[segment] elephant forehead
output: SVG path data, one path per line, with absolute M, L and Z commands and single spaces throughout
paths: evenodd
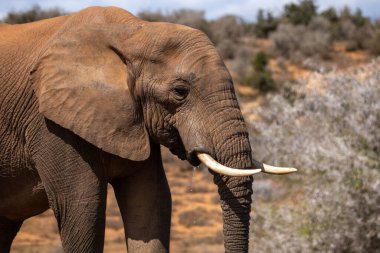
M 141 30 L 140 38 L 147 39 L 150 41 L 149 46 L 150 47 L 145 49 L 151 51 L 149 52 L 155 54 L 170 55 L 176 53 L 182 57 L 189 53 L 194 53 L 195 50 L 202 50 L 206 52 L 214 48 L 211 42 L 206 35 L 202 32 L 196 29 L 191 28 L 186 26 L 168 23 L 160 22 L 150 22 L 147 24 L 145 24 Z

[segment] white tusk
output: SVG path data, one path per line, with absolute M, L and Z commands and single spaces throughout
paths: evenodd
M 227 167 L 219 163 L 215 160 L 209 155 L 204 153 L 197 153 L 197 156 L 199 160 L 203 163 L 210 169 L 220 174 L 228 176 L 240 177 L 253 175 L 262 172 L 262 169 L 254 169 L 246 170 Z
M 232 168 L 223 165 L 219 163 L 209 155 L 204 153 L 196 153 L 199 160 L 212 170 L 220 174 L 228 176 L 233 176 L 237 177 L 248 176 L 256 174 L 261 172 L 269 174 L 286 174 L 296 172 L 297 170 L 296 168 L 278 167 L 273 166 L 262 163 L 257 161 L 253 159 L 253 164 L 260 169 L 253 169 L 247 170 Z
M 257 167 L 261 169 L 263 173 L 274 174 L 286 174 L 296 172 L 297 170 L 296 168 L 278 167 L 273 166 L 262 163 L 257 161 L 253 159 L 253 164 Z

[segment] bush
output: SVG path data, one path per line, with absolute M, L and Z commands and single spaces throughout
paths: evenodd
M 254 33 L 257 37 L 262 38 L 268 38 L 269 34 L 277 29 L 278 24 L 279 20 L 273 16 L 271 12 L 267 11 L 266 13 L 261 9 L 258 11 L 256 24 L 254 26 Z
M 304 40 L 300 44 L 300 49 L 301 53 L 307 57 L 317 56 L 321 58 L 328 58 L 330 53 L 330 48 L 332 44 L 331 27 L 330 23 L 324 18 L 320 17 L 314 17 L 310 22 L 302 38 Z
M 273 42 L 275 49 L 283 56 L 287 58 L 288 58 L 292 55 L 291 54 L 298 50 L 300 42 L 299 41 L 305 32 L 305 27 L 303 26 L 295 26 L 288 24 L 280 24 L 276 32 L 272 33 L 270 37 Z
M 327 20 L 331 23 L 338 23 L 340 19 L 335 9 L 336 8 L 331 7 L 321 12 L 320 15 L 321 17 L 326 19 Z
M 216 20 L 212 21 L 209 28 L 213 31 L 212 36 L 212 40 L 216 46 L 222 58 L 227 59 L 234 59 L 240 42 L 240 38 L 243 36 L 245 28 L 242 20 L 236 16 L 230 15 L 226 15 Z
M 272 77 L 271 72 L 267 70 L 262 72 L 257 72 L 250 78 L 249 78 L 247 82 L 252 86 L 260 91 L 265 93 L 268 92 L 276 90 L 276 84 Z
M 231 15 L 227 15 L 219 18 L 211 22 L 211 29 L 213 30 L 214 42 L 217 44 L 225 40 L 228 40 L 234 43 L 237 43 L 244 33 L 244 28 L 243 21 L 239 18 L 236 16 Z
M 276 84 L 272 77 L 271 73 L 267 68 L 268 61 L 268 57 L 265 53 L 261 51 L 260 53 L 259 51 L 251 62 L 251 66 L 253 70 L 253 74 L 247 78 L 246 79 L 245 83 L 259 90 L 260 91 L 265 93 L 270 91 L 274 91 L 276 88 Z
M 54 17 L 63 15 L 66 13 L 65 12 L 58 8 L 53 8 L 46 10 L 42 10 L 37 4 L 30 9 L 25 11 L 16 12 L 14 11 L 9 12 L 5 17 L 3 20 L 3 22 L 11 24 L 18 24 L 31 22 L 40 20 Z
M 316 31 L 312 32 L 308 31 L 302 36 L 303 40 L 300 45 L 300 52 L 307 57 L 317 56 L 325 59 L 329 57 L 330 52 L 330 48 L 332 43 L 331 39 L 330 34 L 322 31 Z
M 205 17 L 205 15 L 204 11 L 193 10 L 189 9 L 179 9 L 181 10 L 176 10 L 171 13 L 167 15 L 168 22 L 176 23 L 192 27 L 193 28 L 203 31 L 212 41 L 213 39 L 213 35 L 208 22 Z
M 272 33 L 271 38 L 273 42 L 275 49 L 283 56 L 290 59 L 295 59 L 294 55 L 300 54 L 303 56 L 300 58 L 309 57 L 316 57 L 325 58 L 329 57 L 331 44 L 332 44 L 331 34 L 326 30 L 324 26 L 316 26 L 314 22 L 309 25 L 310 29 L 306 27 L 301 25 L 295 26 L 288 24 L 281 24 L 278 28 L 276 32 Z
M 265 52 L 261 51 L 257 53 L 255 57 L 252 61 L 252 65 L 253 69 L 257 72 L 263 72 L 265 70 L 268 63 L 268 58 Z
M 235 57 L 237 46 L 235 43 L 227 39 L 225 40 L 223 40 L 216 45 L 216 49 L 217 48 L 220 55 L 223 59 L 234 59 Z
M 293 165 L 301 170 L 290 178 L 300 186 L 301 200 L 290 206 L 282 205 L 280 211 L 274 206 L 257 207 L 254 202 L 256 210 L 254 214 L 253 233 L 260 236 L 255 238 L 254 252 L 332 252 L 336 253 L 351 252 L 379 252 L 380 244 L 380 161 L 380 100 L 379 71 L 380 59 L 353 73 L 332 73 L 325 75 L 313 74 L 310 79 L 293 84 L 293 104 L 280 94 L 268 96 L 268 107 L 254 109 L 252 113 L 259 114 L 263 120 L 250 123 L 258 137 L 252 139 L 255 155 L 258 159 L 275 164 Z
M 371 35 L 371 36 L 368 41 L 367 46 L 371 54 L 372 53 L 374 55 L 380 55 L 380 27 L 376 29 L 375 29 Z
M 351 19 L 356 26 L 357 27 L 364 27 L 362 26 L 366 25 L 370 23 L 369 18 L 365 17 L 362 15 L 362 11 L 359 9 L 357 9 L 355 13 L 351 18 Z
M 250 64 L 252 59 L 254 55 L 254 51 L 252 47 L 250 46 L 241 45 L 236 48 L 236 50 L 234 53 L 234 58 L 232 62 L 231 60 L 231 72 L 233 75 L 234 79 L 241 83 L 244 83 L 247 76 L 249 76 L 252 74 L 252 70 Z
M 156 21 L 164 22 L 168 22 L 180 24 L 188 26 L 203 31 L 211 40 L 213 37 L 208 21 L 205 18 L 204 11 L 193 10 L 189 9 L 180 9 L 172 12 L 167 13 L 163 14 L 162 12 L 158 11 L 144 11 L 137 14 L 142 19 L 149 21 L 158 22 Z
M 318 17 L 314 17 L 310 22 L 308 26 L 307 25 L 308 30 L 314 31 L 318 31 L 327 33 L 330 32 L 331 28 L 331 24 L 328 19 L 325 18 L 321 16 L 316 16 Z
M 154 22 L 163 22 L 167 21 L 167 17 L 160 11 L 140 11 L 137 16 L 142 19 L 147 21 Z
M 361 10 L 357 9 L 354 14 L 351 12 L 350 8 L 345 6 L 340 13 L 340 16 L 337 22 L 335 22 L 335 18 L 333 14 L 332 14 L 334 22 L 333 23 L 333 36 L 335 40 L 342 40 L 346 41 L 346 51 L 353 51 L 368 48 L 368 41 L 371 36 L 373 32 L 373 28 L 371 22 L 369 18 L 363 16 Z M 324 11 L 323 15 L 328 18 L 328 16 Z
M 284 6 L 284 16 L 291 24 L 296 25 L 308 25 L 311 20 L 317 13 L 317 8 L 314 2 L 314 0 L 301 0 L 297 3 L 299 4 L 293 3 L 291 3 Z
M 341 38 L 347 41 L 346 51 L 353 51 L 367 48 L 367 43 L 369 39 L 371 36 L 372 31 L 373 31 L 370 25 L 365 25 L 361 27 L 357 27 L 352 20 L 345 20 L 341 22 Z

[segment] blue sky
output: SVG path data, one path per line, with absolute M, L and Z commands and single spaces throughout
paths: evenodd
M 91 6 L 117 6 L 128 10 L 135 14 L 143 10 L 153 10 L 169 11 L 181 8 L 191 8 L 205 11 L 207 18 L 216 18 L 226 14 L 235 14 L 247 20 L 254 20 L 258 9 L 261 8 L 270 10 L 276 13 L 280 13 L 284 4 L 291 2 L 297 2 L 290 0 L 216 0 L 187 0 L 183 1 L 177 0 L 140 0 L 136 1 L 130 0 L 68 0 L 64 1 L 60 0 L 1 0 L 0 7 L 0 17 L 2 17 L 8 12 L 12 10 L 25 10 L 37 4 L 43 8 L 58 7 L 69 12 L 76 11 Z M 320 11 L 332 5 L 339 9 L 346 5 L 353 9 L 361 8 L 364 14 L 373 18 L 380 18 L 380 0 L 316 0 Z

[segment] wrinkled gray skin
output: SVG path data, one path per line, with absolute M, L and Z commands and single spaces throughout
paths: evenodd
M 235 95 L 230 75 L 215 49 L 205 35 L 194 29 L 173 24 L 145 22 L 120 9 L 95 7 L 66 16 L 28 24 L 0 26 L 0 253 L 9 252 L 11 243 L 24 220 L 52 208 L 56 217 L 65 252 L 103 252 L 107 183 L 113 185 L 123 219 L 128 252 L 169 252 L 171 197 L 160 154 L 160 144 L 168 147 L 173 153 L 195 165 L 199 163 L 193 152 L 198 150 L 208 153 L 221 163 L 233 167 L 242 169 L 251 168 L 251 150 L 245 125 Z M 223 213 L 225 248 L 226 252 L 248 252 L 248 242 L 252 177 L 230 178 L 214 174 L 214 181 L 218 186 Z

